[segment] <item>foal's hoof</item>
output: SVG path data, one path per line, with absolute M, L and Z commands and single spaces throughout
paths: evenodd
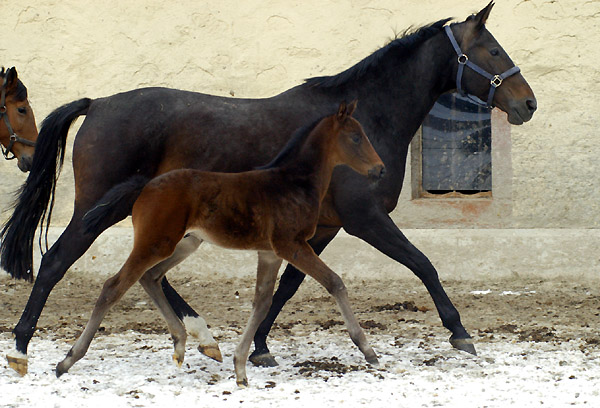
M 7 354 L 6 356 L 9 367 L 16 371 L 20 376 L 24 376 L 28 371 L 28 359 L 27 355 L 19 353 L 19 355 L 13 355 Z
M 68 368 L 65 368 L 63 362 L 59 362 L 61 363 L 58 363 L 55 370 L 56 376 L 58 378 L 62 376 L 64 374 L 68 372 Z
M 274 367 L 279 365 L 278 363 L 270 353 L 270 352 L 259 354 L 255 351 L 250 355 L 249 359 L 255 366 L 262 367 Z
M 240 379 L 236 380 L 238 387 L 243 388 L 247 388 L 249 384 L 247 378 L 242 378 L 244 379 Z
M 178 368 L 181 368 L 182 364 L 184 360 L 184 356 L 180 356 L 176 353 L 174 353 L 172 357 L 174 361 Z
M 214 343 L 216 344 L 206 345 L 200 345 L 198 346 L 198 350 L 203 354 L 208 357 L 219 362 L 223 362 L 223 358 L 219 347 L 218 344 Z
M 468 337 L 469 338 L 464 338 L 458 339 L 451 336 L 449 340 L 451 345 L 455 348 L 462 351 L 466 352 L 475 356 L 477 356 L 477 355 L 473 342 L 472 338 Z
M 365 356 L 366 359 L 369 364 L 374 366 L 378 366 L 379 364 L 379 362 L 377 357 L 374 353 L 372 356 Z

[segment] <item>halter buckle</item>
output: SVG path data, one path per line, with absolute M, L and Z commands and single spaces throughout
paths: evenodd
M 491 79 L 490 83 L 492 87 L 493 86 L 495 88 L 499 87 L 502 84 L 503 80 L 500 75 L 496 75 Z
M 458 63 L 462 65 L 466 65 L 468 61 L 468 57 L 465 53 L 458 55 Z

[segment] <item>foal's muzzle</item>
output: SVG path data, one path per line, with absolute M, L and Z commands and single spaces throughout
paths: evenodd
M 368 171 L 368 174 L 369 178 L 378 179 L 382 179 L 386 172 L 385 166 L 382 163 L 381 165 L 377 165 L 372 168 Z

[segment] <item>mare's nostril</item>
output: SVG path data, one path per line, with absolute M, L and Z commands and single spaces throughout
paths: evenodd
M 386 172 L 386 170 L 385 166 L 382 166 L 379 173 L 379 178 L 383 178 Z
M 537 108 L 537 101 L 534 99 L 528 99 L 526 102 L 527 107 L 531 113 L 535 112 Z

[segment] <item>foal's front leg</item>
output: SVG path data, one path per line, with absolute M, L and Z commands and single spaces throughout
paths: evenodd
M 239 343 L 235 350 L 234 357 L 234 367 L 238 386 L 244 387 L 248 387 L 248 381 L 246 373 L 246 363 L 253 337 L 259 325 L 266 315 L 271 304 L 273 292 L 277 275 L 282 259 L 278 257 L 271 251 L 258 251 L 258 257 L 257 278 L 252 313 Z
M 364 355 L 368 363 L 375 365 L 379 363 L 376 354 L 367 341 L 364 333 L 352 311 L 348 297 L 347 290 L 341 278 L 322 261 L 315 253 L 308 243 L 305 242 L 301 244 L 291 244 L 281 248 L 277 248 L 277 254 L 295 266 L 306 274 L 312 277 L 324 286 L 329 293 L 334 297 L 340 309 L 350 336 L 355 345 L 359 348 Z

